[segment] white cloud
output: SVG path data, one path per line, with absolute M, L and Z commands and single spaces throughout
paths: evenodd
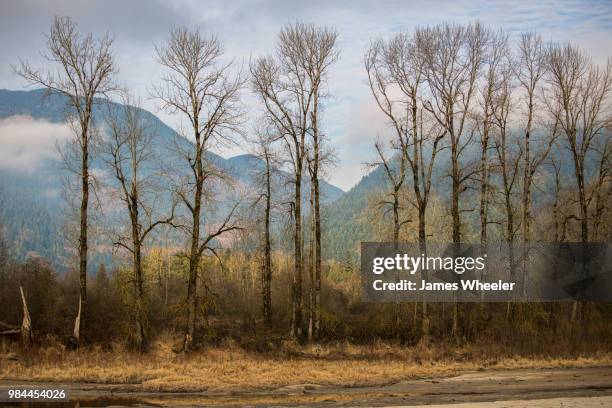
M 61 124 L 35 119 L 29 116 L 13 116 L 0 120 L 0 168 L 28 172 L 36 170 L 43 160 L 57 157 L 56 143 L 62 141 L 70 137 L 71 131 L 67 124 Z
M 333 175 L 333 179 L 329 180 L 332 184 L 346 191 L 347 191 L 354 187 L 359 180 L 372 170 L 366 164 L 349 162 L 349 163 L 335 167 L 329 171 Z

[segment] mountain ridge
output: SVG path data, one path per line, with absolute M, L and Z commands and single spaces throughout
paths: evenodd
M 52 242 L 54 236 L 63 235 L 61 184 L 61 165 L 57 157 L 44 159 L 36 165 L 40 168 L 29 173 L 25 168 L 8 168 L 0 165 L 0 196 L 4 195 L 0 202 L 0 223 L 4 223 L 5 234 L 16 249 L 16 257 L 21 260 L 30 254 L 37 254 L 53 262 L 65 263 L 68 257 L 63 244 Z M 66 96 L 46 93 L 45 89 L 23 90 L 12 90 L 0 89 L 0 121 L 21 115 L 55 124 L 65 123 Z M 263 161 L 250 153 L 240 154 L 226 159 L 216 153 L 208 152 L 207 159 L 248 189 L 255 189 L 254 177 L 258 169 L 263 168 Z M 161 150 L 163 145 L 178 144 L 184 148 L 189 148 L 192 142 L 180 135 L 151 112 L 141 109 L 144 120 L 154 126 L 157 153 L 161 156 L 170 156 L 166 150 Z M 337 200 L 345 191 L 325 181 L 321 181 L 322 201 L 328 203 Z M 180 171 L 187 170 L 184 162 L 175 156 L 172 165 Z M 97 109 L 94 115 L 94 122 L 102 122 L 102 115 Z M 101 167 L 103 163 L 93 160 L 91 168 Z M 108 103 L 119 108 L 121 104 L 99 100 L 102 103 Z M 47 195 L 52 189 L 56 195 L 50 200 Z M 281 177 L 290 176 L 281 170 Z M 0 149 L 5 141 L 0 138 Z M 22 149 L 29 149 L 26 144 Z

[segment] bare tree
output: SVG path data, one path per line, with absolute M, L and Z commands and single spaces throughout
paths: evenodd
M 504 239 L 509 243 L 511 248 L 516 236 L 518 230 L 515 219 L 516 211 L 516 206 L 514 201 L 515 193 L 520 167 L 520 160 L 522 153 L 521 149 L 515 148 L 516 144 L 510 128 L 509 117 L 513 108 L 511 80 L 506 70 L 500 92 L 496 98 L 494 109 L 494 117 L 497 135 L 494 145 L 497 155 L 497 162 L 501 177 L 503 200 L 505 212 L 505 224 Z M 514 267 L 512 255 L 510 261 L 512 271 Z
M 554 242 L 565 242 L 565 227 L 562 232 L 562 226 L 560 214 L 561 210 L 560 205 L 560 198 L 562 190 L 561 174 L 562 166 L 560 162 L 553 157 L 550 158 L 549 163 L 552 168 L 554 177 L 554 191 L 553 196 L 554 196 L 552 205 L 554 228 L 555 233 L 554 236 Z
M 370 88 L 379 107 L 391 124 L 395 134 L 394 141 L 403 157 L 399 159 L 400 175 L 403 159 L 411 171 L 413 189 L 416 200 L 410 203 L 417 209 L 419 216 L 419 243 L 424 244 L 426 240 L 425 218 L 431 187 L 431 183 L 435 159 L 440 149 L 440 143 L 446 132 L 435 127 L 423 128 L 427 125 L 423 117 L 423 111 L 420 105 L 421 90 L 424 80 L 423 54 L 418 41 L 402 33 L 396 35 L 386 43 L 381 40 L 374 42 L 366 54 L 366 67 Z
M 294 198 L 291 205 L 294 222 L 294 270 L 292 288 L 291 337 L 301 337 L 303 333 L 303 298 L 302 294 L 303 268 L 302 185 L 307 143 L 309 135 L 318 144 L 320 140 L 319 111 L 319 103 L 321 96 L 321 84 L 330 64 L 338 57 L 334 48 L 337 35 L 335 30 L 299 23 L 284 27 L 279 34 L 275 56 L 261 57 L 251 63 L 252 88 L 264 105 L 266 118 L 271 123 L 278 138 L 283 144 L 293 171 Z
M 599 157 L 597 161 L 597 175 L 590 189 L 589 203 L 594 202 L 594 209 L 592 227 L 592 235 L 594 240 L 599 240 L 604 241 L 610 233 L 609 224 L 605 219 L 606 214 L 610 214 L 610 209 L 609 205 L 612 194 L 612 129 L 608 128 L 603 136 L 603 140 L 599 140 L 595 145 L 593 149 Z
M 80 293 L 79 312 L 75 323 L 74 336 L 78 345 L 86 317 L 87 285 L 88 217 L 89 196 L 91 180 L 90 171 L 90 147 L 94 106 L 99 96 L 106 96 L 116 89 L 113 79 L 116 69 L 111 51 L 112 37 L 108 34 L 96 40 L 90 32 L 83 36 L 78 32 L 76 23 L 67 17 L 55 17 L 47 41 L 48 52 L 44 56 L 49 63 L 56 65 L 58 69 L 45 72 L 33 68 L 29 63 L 23 61 L 13 70 L 31 83 L 44 86 L 48 92 L 66 96 L 68 103 L 68 119 L 75 124 L 74 128 L 76 132 L 74 142 L 79 147 L 80 159 L 80 167 L 79 172 L 81 187 L 79 249 L 78 247 L 79 261 Z
M 497 154 L 497 163 L 498 171 L 501 176 L 501 189 L 505 219 L 501 224 L 506 226 L 502 234 L 508 246 L 508 257 L 510 276 L 515 277 L 517 266 L 514 243 L 518 229 L 516 215 L 517 210 L 515 201 L 521 158 L 523 152 L 510 127 L 510 118 L 515 106 L 515 102 L 512 97 L 514 86 L 510 71 L 507 67 L 500 72 L 500 87 L 494 97 L 492 109 L 496 134 L 494 142 L 494 147 Z M 511 309 L 511 303 L 507 302 L 507 319 Z M 525 277 L 524 272 L 522 283 L 524 289 Z
M 550 112 L 559 124 L 573 158 L 574 172 L 578 193 L 580 231 L 580 240 L 584 243 L 590 239 L 589 230 L 589 201 L 586 187 L 587 177 L 585 170 L 585 161 L 590 154 L 593 145 L 602 135 L 611 122 L 610 95 L 612 88 L 612 64 L 609 60 L 603 68 L 595 65 L 577 48 L 569 44 L 563 46 L 552 44 L 547 48 L 547 60 L 549 91 L 546 100 Z M 572 303 L 571 322 L 575 321 L 579 307 L 578 301 Z
M 468 122 L 471 117 L 478 80 L 484 60 L 486 48 L 489 41 L 490 31 L 478 23 L 465 26 L 444 24 L 418 30 L 417 35 L 422 43 L 425 60 L 425 76 L 429 89 L 430 99 L 425 101 L 424 106 L 446 131 L 450 141 L 451 157 L 451 177 L 452 181 L 451 212 L 453 231 L 453 242 L 457 243 L 461 242 L 461 225 L 459 200 L 460 194 L 466 190 L 466 184 L 476 172 L 474 169 L 467 169 L 461 165 L 462 154 L 472 139 L 474 133 L 468 131 Z
M 393 214 L 393 230 L 392 241 L 398 244 L 400 229 L 407 221 L 400 220 L 401 199 L 401 190 L 406 178 L 408 140 L 407 129 L 405 122 L 406 118 L 398 116 L 397 112 L 394 112 L 394 101 L 389 94 L 389 89 L 392 85 L 390 73 L 384 62 L 385 43 L 381 40 L 376 40 L 365 53 L 364 62 L 370 89 L 380 109 L 387 117 L 391 123 L 395 134 L 390 142 L 391 150 L 397 152 L 388 159 L 384 144 L 381 140 L 374 143 L 378 158 L 373 162 L 369 163 L 370 167 L 382 166 L 386 177 L 391 187 L 390 200 L 384 200 L 379 203 L 383 206 L 390 206 Z
M 120 200 L 124 205 L 129 217 L 129 227 L 118 233 L 115 245 L 126 250 L 132 256 L 132 265 L 134 289 L 134 314 L 136 341 L 139 350 L 144 351 L 147 343 L 147 330 L 148 322 L 146 310 L 146 300 L 142 254 L 145 241 L 151 232 L 160 225 L 173 223 L 175 205 L 172 203 L 169 216 L 161 218 L 156 209 L 160 206 L 160 186 L 153 181 L 160 176 L 154 172 L 155 158 L 153 147 L 154 130 L 146 123 L 141 110 L 129 97 L 125 95 L 122 106 L 110 105 L 106 121 L 108 136 L 103 143 L 103 159 L 111 171 L 115 180 Z
M 549 92 L 546 100 L 550 113 L 559 124 L 573 158 L 574 170 L 578 191 L 581 234 L 581 242 L 586 242 L 590 239 L 588 225 L 589 221 L 588 198 L 586 188 L 587 177 L 585 173 L 585 162 L 590 153 L 594 142 L 603 135 L 605 128 L 610 125 L 612 119 L 610 107 L 610 96 L 612 89 L 612 65 L 609 60 L 605 67 L 596 66 L 578 49 L 568 44 L 563 46 L 551 45 L 547 51 L 547 59 Z
M 320 199 L 320 176 L 323 167 L 329 157 L 323 149 L 325 140 L 321 124 L 321 114 L 324 99 L 327 95 L 323 88 L 330 66 L 338 60 L 339 52 L 336 47 L 337 31 L 330 29 L 318 29 L 312 25 L 308 25 L 300 29 L 304 44 L 303 57 L 305 69 L 313 92 L 312 109 L 310 113 L 310 128 L 309 132 L 312 146 L 312 159 L 309 173 L 312 186 L 313 235 L 314 241 L 313 249 L 314 257 L 311 261 L 314 266 L 314 290 L 311 320 L 309 326 L 309 339 L 317 337 L 320 331 L 321 319 L 321 287 L 322 261 Z
M 272 257 L 272 246 L 271 242 L 272 238 L 271 228 L 273 205 L 273 189 L 275 176 L 279 165 L 279 159 L 272 145 L 275 137 L 268 132 L 268 129 L 256 128 L 256 137 L 252 142 L 254 146 L 254 153 L 263 163 L 263 168 L 257 174 L 256 182 L 259 192 L 255 200 L 255 205 L 263 202 L 264 211 L 263 218 L 263 227 L 264 227 L 262 247 L 261 283 L 262 289 L 262 312 L 266 326 L 270 327 L 272 323 L 272 302 L 271 289 L 273 268 Z
M 180 113 L 186 117 L 191 128 L 194 141 L 192 151 L 181 151 L 181 156 L 188 164 L 190 169 L 177 192 L 180 200 L 187 210 L 190 219 L 187 228 L 189 232 L 189 273 L 187 293 L 188 315 L 183 347 L 186 352 L 192 348 L 195 331 L 198 300 L 196 293 L 198 275 L 202 254 L 206 251 L 214 251 L 212 244 L 216 238 L 230 231 L 238 229 L 234 214 L 236 205 L 216 228 L 204 234 L 201 230 L 203 220 L 202 211 L 205 192 L 205 181 L 220 175 L 207 160 L 207 152 L 216 143 L 225 143 L 232 140 L 233 135 L 241 133 L 241 126 L 244 121 L 239 99 L 239 92 L 244 84 L 241 74 L 231 74 L 232 63 L 221 64 L 223 50 L 217 37 L 205 37 L 197 30 L 189 30 L 185 28 L 172 29 L 167 44 L 156 48 L 157 60 L 167 72 L 162 79 L 162 85 L 153 90 L 155 95 L 162 102 L 163 106 L 169 113 Z
M 317 224 L 316 221 L 317 217 L 315 199 L 316 195 L 315 190 L 315 181 L 313 180 L 315 172 L 314 155 L 311 146 L 307 151 L 306 158 L 308 171 L 310 178 L 310 201 L 309 205 L 310 213 L 309 249 L 309 268 L 308 266 L 310 280 L 309 291 L 308 325 L 307 334 L 308 341 L 312 341 L 315 334 L 315 314 L 318 312 L 317 307 L 317 302 L 320 298 L 317 299 L 320 288 L 317 284 L 317 265 L 317 257 L 318 251 L 316 239 Z M 320 274 L 318 283 L 320 284 Z
M 460 195 L 466 191 L 468 183 L 478 172 L 477 168 L 463 164 L 463 153 L 472 140 L 474 133 L 470 128 L 470 124 L 477 86 L 490 36 L 490 31 L 478 23 L 463 26 L 450 24 L 443 24 L 417 30 L 416 35 L 423 47 L 425 79 L 428 85 L 428 99 L 424 101 L 423 105 L 446 132 L 450 146 L 451 169 L 450 174 L 452 184 L 451 201 L 452 237 L 454 243 L 461 243 L 461 221 Z M 452 331 L 456 341 L 459 341 L 459 315 L 458 304 L 454 302 Z
M 384 211 L 385 215 L 389 209 L 392 213 L 393 232 L 392 241 L 397 244 L 399 240 L 400 231 L 403 226 L 412 220 L 406 219 L 400 219 L 400 212 L 404 207 L 401 202 L 402 196 L 402 188 L 405 182 L 406 176 L 406 159 L 405 150 L 407 147 L 404 143 L 394 140 L 390 144 L 390 150 L 397 154 L 389 154 L 383 142 L 379 140 L 374 144 L 378 158 L 367 165 L 373 168 L 382 167 L 384 170 L 384 175 L 391 187 L 391 191 L 385 195 L 384 199 L 377 204 L 383 208 L 388 207 L 390 208 Z
M 490 143 L 496 124 L 496 115 L 499 103 L 500 92 L 503 98 L 508 98 L 504 84 L 508 79 L 503 71 L 508 69 L 507 63 L 508 55 L 508 45 L 507 36 L 502 31 L 491 36 L 491 41 L 485 56 L 485 71 L 482 86 L 480 90 L 480 107 L 481 111 L 478 119 L 481 145 L 480 162 L 480 239 L 481 245 L 486 245 L 489 220 L 488 215 L 491 193 L 490 178 L 491 174 L 489 151 L 491 147 Z
M 534 176 L 540 166 L 546 159 L 553 145 L 557 133 L 553 131 L 545 149 L 537 151 L 532 156 L 532 137 L 534 123 L 538 109 L 537 102 L 537 92 L 540 87 L 540 83 L 546 72 L 546 53 L 539 35 L 532 33 L 524 33 L 519 41 L 516 63 L 511 65 L 518 83 L 524 94 L 524 99 L 526 119 L 524 130 L 523 157 L 523 172 L 522 211 L 522 229 L 523 243 L 530 242 L 531 202 L 531 193 Z
M 376 40 L 367 51 L 365 60 L 370 88 L 378 106 L 389 121 L 394 132 L 393 143 L 398 150 L 399 171 L 397 179 L 390 173 L 391 169 L 385 166 L 385 171 L 393 187 L 394 215 L 399 201 L 397 196 L 402 185 L 406 166 L 411 170 L 414 199 L 408 202 L 418 211 L 418 235 L 421 252 L 426 253 L 426 214 L 429 201 L 434 164 L 446 131 L 436 123 L 430 124 L 424 116 L 424 111 L 421 105 L 422 91 L 425 82 L 423 44 L 416 38 L 400 32 L 394 36 L 387 42 Z M 427 312 L 427 304 L 423 302 L 422 332 L 425 340 L 429 335 L 429 318 Z M 384 166 L 386 161 L 379 146 L 376 147 Z M 396 231 L 399 220 L 395 219 L 394 223 Z

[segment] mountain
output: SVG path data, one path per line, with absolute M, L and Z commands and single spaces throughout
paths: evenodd
M 257 176 L 265 167 L 265 163 L 259 158 L 251 154 L 243 154 L 226 159 L 227 170 L 237 179 L 245 181 L 250 185 Z M 321 179 L 320 184 L 321 200 L 324 205 L 335 201 L 343 195 L 344 191 L 337 187 Z M 305 193 L 305 199 L 309 199 L 309 180 L 306 175 L 303 186 L 303 190 Z M 289 178 L 288 172 L 280 171 L 281 178 Z
M 363 176 L 357 184 L 345 193 L 330 206 L 324 206 L 322 217 L 324 221 L 323 240 L 325 251 L 324 256 L 344 260 L 358 261 L 359 247 L 360 241 L 372 241 L 372 232 L 369 224 L 363 217 L 369 200 L 372 195 L 385 190 L 388 186 L 383 167 L 375 167 L 370 173 Z
M 39 89 L 30 91 L 0 90 L 0 222 L 17 258 L 22 259 L 31 254 L 36 254 L 49 260 L 59 269 L 64 269 L 69 265 L 72 250 L 66 239 L 66 207 L 62 184 L 67 174 L 60 161 L 51 136 L 64 134 L 68 131 L 64 125 L 67 98 L 61 95 L 46 95 L 45 91 Z M 178 171 L 188 171 L 187 164 L 176 153 L 177 149 L 190 150 L 192 142 L 180 136 L 151 112 L 141 110 L 142 118 L 154 135 L 152 140 L 154 154 L 162 159 L 167 168 Z M 226 159 L 210 151 L 205 159 L 232 177 L 235 191 L 252 191 L 257 188 L 255 178 L 265 164 L 256 156 L 245 154 Z M 230 199 L 232 191 L 214 191 L 217 199 L 215 214 L 209 214 L 208 219 L 213 221 L 227 212 L 232 205 Z M 324 181 L 320 184 L 323 205 L 339 198 L 344 192 L 340 189 Z M 109 261 L 109 251 L 94 252 L 92 264 Z M 101 159 L 94 159 L 91 166 L 94 172 L 104 172 L 104 167 Z M 94 123 L 103 123 L 104 115 L 101 108 L 94 110 Z M 99 106 L 105 104 L 112 109 L 122 108 L 120 104 L 99 100 Z M 288 177 L 287 173 L 279 171 L 279 179 Z M 279 188 L 287 189 L 287 183 L 278 183 Z M 310 191 L 305 180 L 304 191 Z M 97 244 L 108 247 L 107 242 Z
M 58 132 L 55 128 L 47 130 L 45 123 L 55 126 L 63 123 L 66 99 L 59 95 L 44 96 L 44 90 L 14 91 L 0 90 L 0 221 L 17 257 L 21 260 L 30 253 L 36 253 L 52 261 L 60 270 L 69 264 L 73 246 L 66 244 L 65 199 L 62 192 L 62 180 L 65 174 L 57 157 L 49 154 L 53 147 L 41 142 L 47 133 Z M 373 239 L 370 220 L 366 219 L 366 207 L 389 187 L 382 167 L 377 167 L 346 192 L 322 180 L 321 185 L 324 257 L 357 260 L 359 242 Z M 214 153 L 208 153 L 207 160 L 231 176 L 234 181 L 234 192 L 257 191 L 257 176 L 265 164 L 254 155 L 244 154 L 226 159 Z M 154 149 L 157 155 L 165 158 L 165 165 L 174 171 L 188 171 L 185 161 L 171 153 L 177 147 L 189 150 L 192 142 L 180 136 L 153 114 L 143 110 L 143 114 L 154 133 Z M 438 154 L 433 179 L 433 191 L 444 200 L 449 196 L 450 180 L 448 176 L 448 149 Z M 543 166 L 533 194 L 534 209 L 547 202 L 553 189 L 550 167 Z M 213 222 L 229 210 L 233 192 L 227 189 L 214 190 L 217 203 L 215 213 L 206 214 L 207 220 Z M 572 161 L 568 149 L 561 147 L 565 144 L 561 141 L 553 153 L 563 165 L 562 176 L 566 183 L 573 183 Z M 275 176 L 275 202 L 286 202 L 285 196 L 290 194 L 289 174 L 279 170 Z M 477 228 L 478 211 L 464 212 L 464 222 L 469 229 Z M 467 193 L 461 198 L 463 208 L 477 208 L 477 194 Z M 306 178 L 302 187 L 304 199 L 304 214 L 308 213 L 309 182 Z M 108 260 L 110 255 L 108 251 L 93 254 L 94 264 Z M 472 149 L 466 150 L 466 160 L 478 158 L 478 146 L 476 142 Z M 587 160 L 587 177 L 592 177 L 595 171 L 595 160 Z M 26 159 L 29 150 L 45 153 L 34 161 Z M 28 131 L 22 124 L 33 121 L 39 124 Z M 94 121 L 102 123 L 102 115 L 97 111 Z M 103 163 L 93 160 L 92 167 L 101 168 Z M 278 242 L 288 248 L 290 242 Z M 7 156 L 5 152 L 7 145 L 11 154 Z M 492 182 L 499 184 L 494 175 Z M 115 108 L 121 108 L 116 104 L 110 104 Z M 392 166 L 398 161 L 392 159 Z
M 342 260 L 349 259 L 354 262 L 358 262 L 360 241 L 372 241 L 374 235 L 371 222 L 366 211 L 368 204 L 378 203 L 391 188 L 383 167 L 378 166 L 365 176 L 353 187 L 331 205 L 324 208 L 325 227 L 323 233 L 325 256 Z M 533 185 L 532 196 L 533 215 L 536 216 L 540 208 L 550 204 L 555 190 L 553 169 L 548 163 L 544 163 L 539 169 Z M 448 175 L 450 163 L 449 148 L 438 153 L 432 177 L 432 191 L 447 204 L 451 194 L 452 184 Z M 462 219 L 463 231 L 479 231 L 480 226 L 479 212 L 480 198 L 478 189 L 468 189 L 461 197 Z M 575 180 L 572 155 L 562 137 L 550 153 L 561 164 L 560 171 L 563 186 L 572 189 L 575 185 Z M 498 190 L 493 192 L 493 199 L 497 204 L 491 204 L 489 220 L 503 220 L 505 216 L 501 203 L 500 191 L 502 183 L 500 174 L 493 174 L 490 181 Z M 598 157 L 590 150 L 585 163 L 586 180 L 594 180 L 598 175 Z M 462 163 L 476 163 L 480 156 L 480 145 L 475 141 L 465 152 Z M 519 171 L 515 192 L 515 211 L 520 211 L 520 201 L 522 175 Z M 500 228 L 490 227 L 489 239 L 503 239 Z M 408 189 L 408 195 L 413 194 L 411 174 L 409 170 L 404 186 Z M 536 132 L 532 134 L 532 149 L 536 151 L 539 134 Z M 390 168 L 398 169 L 399 158 L 395 157 L 390 160 Z M 392 224 L 391 213 L 387 211 L 385 221 L 391 230 Z M 522 138 L 522 129 L 515 128 L 510 131 Z M 404 228 L 417 228 L 416 223 L 409 223 Z M 383 217 L 382 209 L 378 214 Z

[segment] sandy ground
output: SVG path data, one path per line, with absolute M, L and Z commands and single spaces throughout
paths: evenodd
M 469 372 L 454 377 L 411 380 L 375 387 L 344 387 L 322 386 L 315 384 L 303 384 L 262 391 L 242 390 L 223 393 L 207 391 L 195 393 L 143 392 L 118 384 L 39 383 L 15 381 L 0 381 L 0 389 L 23 387 L 68 389 L 73 403 L 62 407 L 73 406 L 78 401 L 81 407 L 88 406 L 215 406 L 220 407 L 241 406 L 264 407 L 417 407 L 421 406 L 459 408 L 505 407 L 509 408 L 530 407 L 584 407 L 612 407 L 612 366 L 568 369 L 534 369 L 488 370 Z
M 589 397 L 567 398 L 555 398 L 543 400 L 524 400 L 469 403 L 434 405 L 411 406 L 411 408 L 425 407 L 430 408 L 557 408 L 561 407 L 566 408 L 605 408 L 612 407 L 612 396 L 604 397 Z M 400 407 L 392 407 L 395 408 L 402 408 Z

